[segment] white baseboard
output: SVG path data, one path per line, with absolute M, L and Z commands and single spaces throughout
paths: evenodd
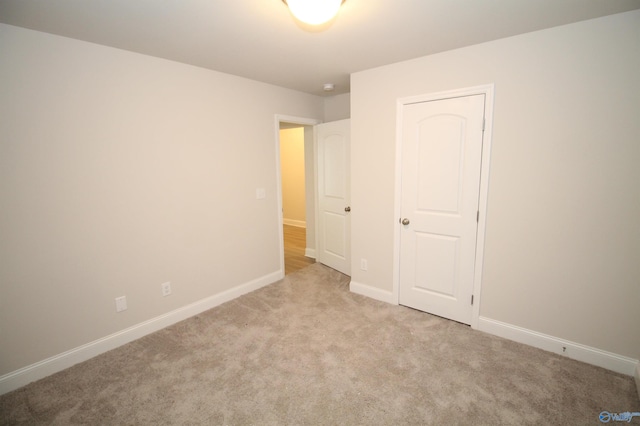
M 354 293 L 368 297 L 380 301 L 397 305 L 397 300 L 394 300 L 393 293 L 388 291 L 383 290 L 367 285 L 353 281 L 350 281 L 350 291 Z
M 293 219 L 289 219 L 283 218 L 283 223 L 284 225 L 288 225 L 296 227 L 306 228 L 306 221 L 302 221 Z
M 270 284 L 283 278 L 283 271 L 277 271 L 201 300 L 107 336 L 4 375 L 0 377 L 0 395 L 1 395 L 43 378 L 130 342 L 186 319 L 250 292 Z
M 305 251 L 305 256 L 311 258 L 315 259 L 316 257 L 316 250 L 314 249 L 306 248 Z
M 479 320 L 478 330 L 511 340 L 565 356 L 569 358 L 577 360 L 630 376 L 634 376 L 634 369 L 637 370 L 638 360 L 616 354 L 537 332 L 502 322 L 484 317 L 480 317 Z M 636 379 L 637 384 L 640 379 Z

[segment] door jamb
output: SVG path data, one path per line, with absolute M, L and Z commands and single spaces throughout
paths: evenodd
M 393 280 L 392 300 L 399 305 L 400 257 L 400 227 L 395 224 L 395 220 L 401 217 L 402 163 L 402 141 L 403 107 L 408 104 L 481 94 L 485 94 L 485 124 L 481 160 L 481 168 L 479 198 L 479 216 L 476 243 L 476 254 L 474 266 L 473 297 L 471 328 L 477 329 L 479 325 L 479 319 L 481 299 L 481 292 L 485 239 L 490 167 L 494 98 L 494 83 L 483 85 L 415 96 L 399 98 L 396 103 L 396 161 L 395 168 L 394 235 Z
M 276 172 L 277 186 L 276 184 L 277 192 L 278 225 L 279 233 L 279 249 L 280 279 L 284 278 L 285 274 L 284 253 L 283 211 L 282 188 L 281 163 L 280 158 L 280 123 L 283 122 L 297 124 L 304 126 L 314 126 L 323 122 L 316 119 L 277 114 L 274 117 L 275 123 L 274 127 L 275 137 Z M 314 152 L 315 150 L 315 129 L 314 131 Z M 317 210 L 317 202 L 314 202 L 315 209 Z M 313 197 L 315 198 L 315 189 Z M 311 196 L 308 193 L 306 197 Z M 314 233 L 317 231 L 314 228 Z M 317 237 L 316 244 L 317 246 Z

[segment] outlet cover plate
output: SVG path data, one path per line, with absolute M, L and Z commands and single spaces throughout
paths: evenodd
M 121 312 L 125 310 L 127 310 L 127 305 L 126 296 L 123 296 L 115 298 L 116 308 L 116 312 Z
M 366 259 L 361 259 L 361 270 L 366 271 L 368 270 L 368 263 Z
M 172 291 L 171 288 L 171 284 L 170 282 L 166 282 L 161 285 L 162 291 L 162 295 L 166 297 L 166 296 L 170 295 Z

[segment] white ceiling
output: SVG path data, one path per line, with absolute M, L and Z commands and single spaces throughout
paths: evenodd
M 294 20 L 281 0 L 0 0 L 0 22 L 78 39 L 186 63 L 318 95 L 324 95 L 323 83 L 335 83 L 336 89 L 332 94 L 349 92 L 349 74 L 374 67 L 514 35 L 640 8 L 640 0 L 347 0 L 336 19 L 320 31 L 309 31 Z

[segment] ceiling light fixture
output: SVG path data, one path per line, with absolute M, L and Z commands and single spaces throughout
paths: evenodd
M 330 20 L 336 16 L 340 7 L 345 0 L 281 0 L 287 5 L 294 17 L 303 22 L 312 25 L 320 25 Z

